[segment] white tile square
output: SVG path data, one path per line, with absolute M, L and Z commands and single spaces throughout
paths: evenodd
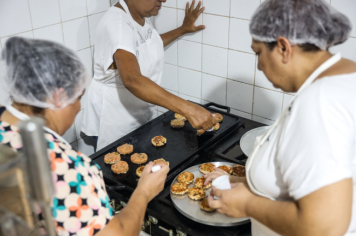
M 78 139 L 82 138 L 80 136 L 82 123 L 82 119 L 84 110 L 81 110 L 77 115 L 75 119 L 75 127 L 77 139 Z
M 226 101 L 226 79 L 210 75 L 204 74 L 203 72 L 202 81 L 202 99 L 208 101 L 214 102 L 223 105 L 225 105 Z
M 177 65 L 178 63 L 178 43 L 176 39 L 174 42 L 165 47 L 165 62 L 170 64 Z
M 110 5 L 110 0 L 87 0 L 87 3 L 88 15 L 95 14 L 101 12 L 107 11 L 109 9 Z
M 227 56 L 228 50 L 226 49 L 214 47 L 213 46 L 203 45 L 203 67 L 202 71 L 206 73 L 212 74 L 217 76 L 226 77 L 227 77 Z
M 285 94 L 284 93 L 283 104 L 282 112 L 287 108 L 294 98 L 295 96 L 287 94 Z
M 189 7 L 191 6 L 192 0 L 177 0 L 177 8 L 180 9 L 185 9 L 186 7 L 187 2 L 189 2 Z M 197 5 L 199 1 L 196 1 L 195 6 L 196 8 L 196 4 Z
M 61 21 L 60 10 L 58 0 L 29 0 L 29 4 L 31 13 L 31 17 L 33 26 L 34 29 L 54 24 L 62 22 Z
M 94 138 L 92 137 L 86 137 L 83 139 L 78 140 L 78 151 L 82 153 L 83 153 L 88 156 L 92 155 L 95 151 L 96 142 Z
M 231 18 L 230 19 L 230 30 L 229 47 L 230 49 L 234 49 L 240 51 L 252 53 L 254 54 L 253 50 L 251 49 L 252 39 L 252 38 L 249 31 L 249 25 L 250 21 Z
M 183 93 L 183 94 L 198 98 L 202 97 L 201 96 L 201 76 L 202 78 L 201 72 L 194 71 L 189 69 L 179 68 L 178 74 L 179 88 L 179 94 Z
M 240 117 L 245 118 L 251 120 L 252 116 L 251 114 L 243 112 L 233 109 L 231 109 L 230 113 L 231 111 L 231 113 Z
M 340 52 L 342 56 L 343 57 L 351 60 L 355 62 L 356 62 L 356 38 L 352 38 L 350 37 L 347 41 L 342 44 L 332 47 L 330 49 L 331 52 L 334 53 Z
M 10 36 L 21 33 L 27 31 L 32 30 L 32 26 L 31 21 L 30 12 L 28 4 L 28 0 L 2 0 L 0 10 L 0 37 Z
M 252 116 L 252 120 L 266 125 L 271 125 L 275 122 L 271 120 L 270 120 L 254 115 Z
M 38 29 L 37 29 L 33 31 L 34 37 L 34 38 L 39 39 L 49 40 L 63 44 L 63 35 L 62 26 L 61 24 L 57 24 L 55 25 L 54 25 Z
M 178 92 L 178 67 L 173 65 L 167 64 L 165 62 L 164 66 L 162 78 L 161 85 L 163 88 L 168 89 L 173 91 Z
M 163 2 L 163 6 L 167 7 L 171 7 L 176 8 L 177 2 L 176 0 L 168 0 L 165 2 Z
M 192 41 L 201 43 L 202 41 L 202 32 L 205 30 L 200 30 L 200 31 L 192 33 L 188 33 L 181 37 L 183 39 Z M 182 26 L 185 15 L 185 11 L 183 10 L 178 10 L 178 27 Z M 202 25 L 203 23 L 203 18 L 202 13 L 195 22 L 196 26 Z
M 22 37 L 27 38 L 33 38 L 33 31 L 27 31 L 29 32 L 22 33 L 15 35 L 14 36 Z M 13 36 L 9 37 L 5 37 L 1 38 L 1 42 L 2 48 L 5 48 L 6 41 L 10 38 L 13 37 Z
M 202 55 L 202 48 L 201 44 L 193 42 L 191 42 L 183 40 L 178 40 L 178 64 L 179 66 L 199 71 L 201 71 Z
M 229 80 L 227 80 L 227 106 L 234 108 L 238 110 L 243 111 L 247 113 L 252 113 L 253 93 L 253 85 L 250 85 L 242 83 Z
M 66 132 L 62 137 L 69 143 L 72 143 L 77 140 L 75 132 L 75 130 L 74 123 Z
M 254 99 L 253 114 L 258 116 L 272 120 L 276 120 L 279 116 L 281 114 L 283 97 L 283 93 L 281 93 L 261 88 L 255 87 L 254 95 Z
M 88 48 L 81 50 L 76 52 L 76 53 L 85 67 L 89 76 L 92 77 L 93 75 L 93 66 L 91 53 L 90 48 Z
M 258 70 L 257 66 L 258 66 L 256 62 L 255 81 L 255 85 L 258 86 L 272 90 L 273 90 L 277 91 L 282 92 L 282 90 L 274 87 L 273 85 L 267 78 L 264 74 L 263 71 Z
M 88 17 L 89 22 L 89 26 L 90 38 L 91 45 L 95 45 L 95 38 L 96 28 L 99 22 L 104 15 L 106 13 L 97 13 L 99 14 L 92 15 Z
M 244 19 L 251 19 L 253 14 L 259 6 L 260 4 L 260 0 L 247 0 L 249 1 L 243 0 L 231 0 L 231 11 L 230 16 L 233 17 Z
M 205 13 L 209 13 L 219 15 L 225 16 L 229 16 L 230 6 L 230 0 L 204 0 L 204 2 L 203 4 L 205 8 Z M 251 0 L 247 0 L 249 1 Z
M 256 56 L 251 54 L 236 51 L 230 50 L 229 49 L 228 56 L 228 78 L 238 81 L 250 84 L 254 84 L 255 70 Z
M 154 17 L 154 21 L 155 28 L 159 34 L 167 33 L 168 32 L 177 28 L 177 9 L 168 8 L 166 7 L 162 7 L 156 17 Z
M 71 20 L 77 18 L 83 17 L 87 15 L 87 9 L 86 0 L 60 0 L 59 3 L 60 3 L 60 7 L 62 19 L 62 21 L 66 21 Z
M 64 42 L 66 46 L 67 46 L 73 50 L 76 51 L 86 48 L 90 46 L 89 38 L 88 19 L 87 17 L 86 17 L 74 20 L 63 23 Z
M 332 0 L 331 2 L 331 6 L 332 6 L 342 13 L 346 15 L 350 20 L 353 26 L 351 36 L 352 36 L 356 37 L 356 1 L 354 0 Z
M 199 103 L 201 103 L 201 99 L 199 98 L 193 97 L 183 94 L 179 94 L 179 95 L 181 98 L 186 100 L 189 101 L 197 103 L 201 104 Z
M 203 43 L 215 46 L 226 48 L 228 48 L 229 32 L 229 18 L 227 17 L 218 16 L 206 14 L 203 14 L 203 22 L 206 28 L 204 29 L 203 34 Z

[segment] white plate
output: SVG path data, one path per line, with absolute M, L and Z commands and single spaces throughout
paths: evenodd
M 264 135 L 268 130 L 271 127 L 269 126 L 262 126 L 264 127 L 259 127 L 251 130 L 245 133 L 242 137 L 240 141 L 240 145 L 241 149 L 246 156 L 249 157 L 252 153 L 253 151 L 256 138 L 256 137 Z

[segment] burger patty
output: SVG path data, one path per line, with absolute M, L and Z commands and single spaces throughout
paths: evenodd
M 172 119 L 170 123 L 172 128 L 180 128 L 184 127 L 185 123 L 183 120 L 178 119 L 174 119 L 173 121 Z
M 104 160 L 105 163 L 108 164 L 114 164 L 119 161 L 121 160 L 121 158 L 120 154 L 119 154 L 115 152 L 111 153 L 109 153 L 105 155 Z
M 159 164 L 164 164 L 168 166 L 169 166 L 169 162 L 168 162 L 161 158 L 161 159 L 154 160 L 154 164 L 156 165 Z
M 167 143 L 167 139 L 165 137 L 161 136 L 155 136 L 151 141 L 154 146 L 162 146 L 166 144 Z
M 214 113 L 213 115 L 217 120 L 217 122 L 221 123 L 223 120 L 223 116 L 222 115 L 218 113 Z
M 208 203 L 208 199 L 204 198 L 200 205 L 200 207 L 201 209 L 207 212 L 212 212 L 216 210 L 216 209 L 210 207 Z
M 199 188 L 208 189 L 212 186 L 212 182 L 211 181 L 208 185 L 204 185 L 204 183 L 206 179 L 203 175 L 202 177 L 196 178 L 195 182 L 194 183 L 195 186 Z
M 116 174 L 123 174 L 127 173 L 127 172 L 129 169 L 128 163 L 124 161 L 119 161 L 117 162 L 111 166 L 111 170 Z
M 140 166 L 138 169 L 137 167 L 136 174 L 138 177 L 141 177 L 143 171 L 145 167 L 146 166 Z
M 142 164 L 146 162 L 147 162 L 148 158 L 147 154 L 143 153 L 136 153 L 132 155 L 131 156 L 131 161 L 136 164 Z
M 214 169 L 215 165 L 211 163 L 204 163 L 203 165 L 202 163 L 199 169 L 201 173 L 202 172 L 203 174 L 207 174 L 213 171 L 214 171 Z
M 245 168 L 245 166 L 241 165 L 237 165 L 233 167 L 233 175 L 240 177 L 246 177 Z
M 186 121 L 187 119 L 187 118 L 180 114 L 176 113 L 175 114 L 175 118 L 178 119 L 183 120 L 181 121 Z
M 228 174 L 232 174 L 232 170 L 233 172 L 232 167 L 226 166 L 227 165 L 223 165 L 218 167 L 219 168 L 228 173 Z
M 174 194 L 179 195 L 183 195 L 188 192 L 188 185 L 184 183 L 176 183 L 171 186 L 171 192 Z
M 190 198 L 194 200 L 200 200 L 204 199 L 206 194 L 205 192 L 202 188 L 194 187 L 193 187 L 188 190 L 188 194 L 189 198 Z
M 134 149 L 133 146 L 134 145 L 129 144 L 125 144 L 120 146 L 117 148 L 118 153 L 125 155 L 128 154 L 132 153 Z
M 189 172 L 184 172 L 180 174 L 180 176 L 179 174 L 177 178 L 178 182 L 182 183 L 191 184 L 194 180 L 194 174 L 193 174 Z

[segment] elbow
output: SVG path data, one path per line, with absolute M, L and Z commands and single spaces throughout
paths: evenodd
M 126 75 L 126 76 L 121 77 L 122 79 L 123 84 L 127 90 L 131 91 L 136 88 L 137 84 L 135 76 Z

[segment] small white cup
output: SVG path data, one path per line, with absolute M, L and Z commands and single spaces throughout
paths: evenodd
M 213 179 L 212 186 L 213 186 L 218 189 L 222 190 L 226 190 L 231 189 L 231 185 L 229 179 L 229 175 L 224 175 L 219 177 L 214 180 Z M 221 198 L 214 196 L 215 201 L 216 200 L 218 200 Z
M 151 172 L 152 170 L 152 173 L 156 172 L 161 169 L 161 166 L 157 165 L 155 165 L 154 167 L 153 165 Z

